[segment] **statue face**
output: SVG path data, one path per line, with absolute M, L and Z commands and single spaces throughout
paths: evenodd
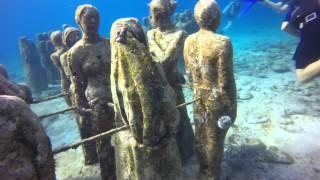
M 81 39 L 81 35 L 79 31 L 74 31 L 70 33 L 68 37 L 67 42 L 68 46 L 72 47 L 73 45 Z
M 111 39 L 116 41 L 117 42 L 125 44 L 127 43 L 127 39 L 129 38 L 133 38 L 146 45 L 146 41 L 144 33 L 142 28 L 138 23 L 136 19 L 128 18 L 126 19 L 121 19 L 115 22 L 112 28 Z
M 162 16 L 166 13 L 164 13 L 164 9 L 159 6 L 151 6 L 150 9 L 151 21 L 154 26 L 159 26 L 161 22 L 161 19 L 165 16 Z
M 81 18 L 80 24 L 82 29 L 84 33 L 89 34 L 94 34 L 98 33 L 99 23 L 100 25 L 100 17 L 98 13 L 98 12 L 93 9 L 86 9 Z

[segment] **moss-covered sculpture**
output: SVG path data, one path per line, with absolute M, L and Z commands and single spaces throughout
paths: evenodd
M 26 103 L 19 98 L 14 96 L 8 96 L 0 95 L 0 129 L 1 133 L 0 138 L 0 171 L 1 179 L 7 180 L 12 179 L 35 180 L 55 180 L 55 167 L 50 141 L 43 128 L 38 118 L 31 110 Z
M 48 83 L 46 73 L 43 67 L 41 66 L 40 59 L 38 52 L 33 42 L 25 37 L 21 37 L 19 40 L 20 53 L 23 61 L 25 77 L 26 77 L 27 83 L 30 87 L 32 91 L 36 93 L 40 93 L 42 91 L 47 89 L 48 85 Z
M 50 56 L 55 50 L 56 49 L 60 49 L 60 47 L 55 47 L 50 40 L 50 36 L 49 33 L 40 33 L 36 35 L 37 40 L 36 44 L 37 48 L 38 52 L 39 52 L 40 60 L 46 72 L 47 77 L 49 85 L 50 84 L 56 84 L 60 81 L 59 72 L 58 70 L 53 63 Z
M 116 125 L 130 124 L 130 129 L 114 135 L 113 139 L 116 152 L 117 176 L 117 180 L 143 180 L 147 179 L 160 180 L 175 180 L 180 179 L 181 168 L 181 164 L 176 142 L 176 134 L 179 117 L 179 113 L 176 107 L 175 94 L 167 81 L 161 66 L 154 62 L 149 54 L 142 28 L 135 19 L 118 19 L 113 25 L 111 30 L 112 64 L 111 77 L 112 89 L 112 93 L 116 114 Z
M 20 97 L 22 99 L 28 104 L 32 103 L 33 101 L 31 89 L 26 85 L 24 84 L 18 84 L 13 82 L 9 80 L 9 77 L 7 71 L 3 65 L 1 63 L 0 65 L 0 95 L 7 95 Z
M 98 11 L 93 5 L 82 5 L 77 8 L 76 15 L 76 21 L 79 25 L 83 33 L 83 37 L 69 50 L 70 56 L 69 62 L 72 70 L 72 82 L 74 85 L 75 104 L 82 115 L 79 125 L 82 135 L 94 133 L 95 134 L 103 132 L 112 129 L 114 126 L 114 113 L 113 108 L 108 107 L 108 103 L 112 101 L 110 82 L 110 70 L 111 66 L 110 51 L 110 45 L 108 40 L 100 37 L 98 31 L 100 20 L 100 16 Z M 115 172 L 114 151 L 109 140 L 112 138 L 104 138 L 97 141 L 97 152 L 99 159 L 102 179 L 107 180 L 116 179 Z M 88 159 L 91 155 L 87 154 Z
M 171 0 L 153 0 L 150 4 L 151 19 L 153 24 L 156 28 L 151 30 L 147 32 L 149 50 L 152 56 L 153 60 L 161 64 L 165 72 L 168 81 L 170 85 L 175 91 L 177 95 L 177 104 L 181 104 L 185 102 L 185 100 L 181 84 L 183 84 L 182 80 L 183 76 L 178 70 L 177 66 L 179 58 L 182 54 L 185 38 L 187 37 L 187 33 L 185 31 L 177 29 L 171 22 L 170 17 L 174 12 L 176 7 L 176 2 Z M 190 157 L 192 156 L 193 152 L 194 135 L 190 121 L 188 116 L 186 107 L 181 107 L 183 108 L 179 108 L 180 116 L 180 120 L 177 135 L 177 140 L 180 156 L 183 164 L 185 164 Z
M 237 107 L 236 98 L 236 87 L 233 72 L 233 52 L 231 43 L 229 39 L 223 36 L 214 33 L 213 31 L 217 29 L 220 19 L 220 12 L 215 0 L 200 0 L 195 7 L 195 18 L 201 30 L 196 33 L 191 35 L 186 39 L 184 52 L 185 62 L 194 93 L 194 97 L 201 97 L 200 101 L 196 102 L 194 106 L 194 115 L 196 126 L 196 149 L 200 166 L 199 179 L 204 180 L 220 179 L 221 163 L 223 158 L 224 146 L 224 140 L 228 129 L 235 120 Z
M 58 70 L 60 74 L 61 92 L 65 94 L 65 93 L 69 93 L 70 85 L 70 79 L 67 78 L 64 70 L 60 61 L 60 57 L 67 49 L 64 45 L 62 40 L 63 36 L 62 32 L 60 31 L 56 31 L 52 33 L 51 34 L 50 39 L 52 43 L 55 47 L 55 52 L 51 54 L 51 60 Z M 70 95 L 65 95 L 64 98 L 66 102 L 69 106 L 71 106 L 71 102 Z

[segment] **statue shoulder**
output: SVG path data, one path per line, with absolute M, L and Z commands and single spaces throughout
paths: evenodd
M 152 29 L 148 31 L 147 31 L 146 35 L 147 33 L 147 37 L 148 41 L 153 41 L 155 37 L 155 32 L 156 34 L 157 29 Z
M 187 36 L 185 41 L 185 45 L 188 45 L 194 43 L 196 41 L 198 34 L 199 33 L 195 33 Z
M 147 36 L 150 35 L 156 34 L 154 33 L 158 30 L 154 28 L 155 29 L 148 30 L 147 32 Z
M 69 50 L 69 51 L 71 54 L 76 53 L 80 51 L 82 51 L 82 49 L 83 49 L 85 45 L 83 40 L 82 39 L 80 40 L 73 45 Z
M 176 32 L 174 32 L 180 36 L 182 36 L 187 37 L 188 35 L 188 34 L 185 30 L 178 28 L 176 28 Z
M 228 47 L 226 48 L 232 47 L 232 45 L 231 41 L 229 37 L 217 34 L 216 35 L 217 40 L 222 47 Z

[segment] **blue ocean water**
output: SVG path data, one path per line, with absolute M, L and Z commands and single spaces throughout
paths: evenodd
M 111 24 L 117 19 L 123 17 L 134 17 L 141 18 L 149 14 L 148 4 L 150 0 L 137 0 L 139 1 L 127 0 L 112 1 L 104 0 L 30 0 L 26 1 L 22 0 L 14 0 L 6 1 L 4 0 L 0 2 L 0 6 L 4 8 L 0 11 L 0 16 L 2 19 L 0 22 L 0 62 L 6 65 L 9 69 L 18 70 L 22 66 L 19 53 L 18 44 L 18 38 L 21 36 L 26 36 L 31 39 L 35 38 L 36 33 L 61 29 L 61 24 L 67 24 L 77 26 L 74 20 L 74 15 L 76 7 L 81 4 L 89 3 L 95 5 L 100 11 L 102 20 L 100 30 L 101 35 L 108 37 Z M 250 11 L 242 17 L 235 20 L 233 28 L 227 34 L 234 38 L 244 32 L 250 32 L 251 30 L 266 31 L 266 33 L 274 29 L 274 33 L 281 33 L 279 30 L 280 23 L 284 15 L 278 14 L 260 4 L 256 4 Z M 197 0 L 179 0 L 178 5 L 177 12 L 181 12 L 186 9 L 191 9 L 192 11 Z M 219 0 L 218 2 L 222 10 L 230 1 L 226 0 Z

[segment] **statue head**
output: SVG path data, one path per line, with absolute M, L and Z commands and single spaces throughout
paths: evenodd
M 200 27 L 201 28 L 215 31 L 218 27 L 220 23 L 221 13 L 217 3 L 215 0 L 199 0 L 195 7 L 194 12 L 195 19 L 197 23 Z
M 117 42 L 125 44 L 129 38 L 133 38 L 137 40 L 145 45 L 146 45 L 146 39 L 142 28 L 140 24 L 138 24 L 138 20 L 134 18 L 122 18 L 124 19 L 120 19 L 114 22 L 111 29 L 111 41 L 114 42 L 114 41 Z
M 64 30 L 63 35 L 63 43 L 66 47 L 71 48 L 75 43 L 81 39 L 81 33 L 79 29 L 72 27 L 68 27 Z
M 149 5 L 150 7 L 151 21 L 154 26 L 158 26 L 162 19 L 169 19 L 169 18 L 175 11 L 177 4 L 176 0 L 152 0 L 150 4 Z
M 76 21 L 79 25 L 81 29 L 84 33 L 88 35 L 93 34 L 97 34 L 100 23 L 100 17 L 99 12 L 97 8 L 89 4 L 84 4 L 86 5 L 81 5 L 77 7 L 75 18 Z
M 55 31 L 51 33 L 50 38 L 51 41 L 53 45 L 57 47 L 62 46 L 63 46 L 62 39 L 62 32 L 60 31 Z

